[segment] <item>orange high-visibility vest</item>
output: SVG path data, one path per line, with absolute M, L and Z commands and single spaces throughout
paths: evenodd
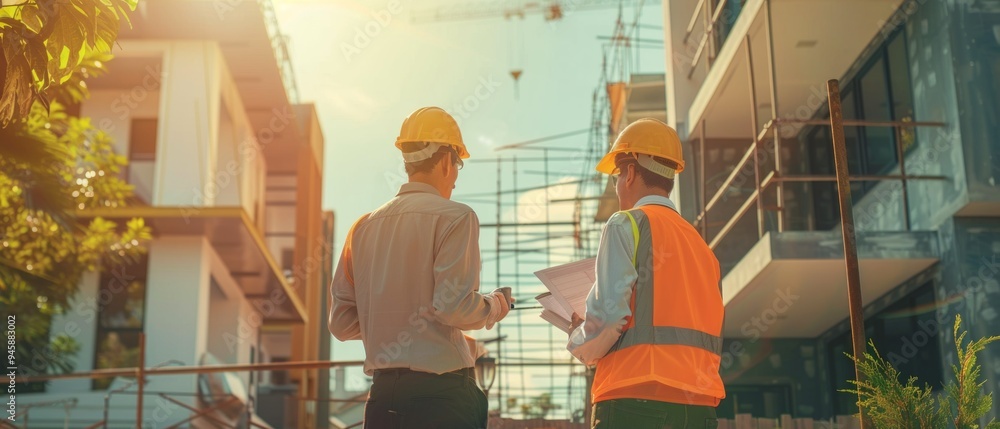
M 722 343 L 721 333 L 724 311 L 720 287 L 720 269 L 716 257 L 694 228 L 674 210 L 661 205 L 648 205 L 625 212 L 632 219 L 635 238 L 634 264 L 638 275 L 631 298 L 632 313 L 619 340 L 598 363 L 592 389 L 593 402 L 629 398 L 684 404 L 716 406 L 725 395 L 723 383 L 719 374 Z

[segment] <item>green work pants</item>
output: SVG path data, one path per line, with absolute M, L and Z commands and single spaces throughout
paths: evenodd
M 715 407 L 676 404 L 649 400 L 633 399 L 616 399 L 600 402 L 594 405 L 592 421 L 592 429 L 679 429 L 683 428 L 700 429 L 717 429 L 717 423 Z

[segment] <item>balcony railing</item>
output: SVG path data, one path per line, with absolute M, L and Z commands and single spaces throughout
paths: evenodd
M 711 69 L 718 54 L 729 35 L 733 24 L 741 13 L 746 0 L 699 0 L 686 28 L 684 39 L 685 44 L 696 34 L 697 29 L 701 30 L 696 50 L 691 61 L 687 78 L 691 79 L 703 60 L 706 64 L 706 71 Z
M 282 81 L 286 91 L 289 101 L 294 104 L 299 103 L 299 96 L 293 68 L 288 48 L 288 37 L 281 33 L 276 13 L 273 4 L 271 0 L 257 0 L 261 8 L 265 20 L 265 24 L 275 55 Z
M 767 229 L 765 222 L 765 211 L 777 212 L 777 232 L 783 232 L 787 226 L 785 187 L 788 182 L 837 182 L 836 175 L 791 175 L 784 171 L 780 156 L 774 156 L 770 171 L 762 172 L 761 151 L 765 142 L 770 138 L 774 154 L 781 154 L 781 139 L 776 132 L 781 125 L 830 125 L 829 121 L 818 119 L 807 120 L 774 118 L 767 122 L 746 150 L 731 172 L 711 197 L 707 195 L 705 175 L 706 140 L 704 122 L 699 125 L 699 189 L 703 205 L 694 222 L 695 227 L 699 228 L 712 249 L 717 247 L 751 209 L 756 209 L 758 239 L 762 238 Z M 895 144 L 899 174 L 865 175 L 852 175 L 847 179 L 852 182 L 883 181 L 900 181 L 903 219 L 906 231 L 911 229 L 907 183 L 914 180 L 947 180 L 945 175 L 912 175 L 907 173 L 906 160 L 901 133 L 919 127 L 944 127 L 946 123 L 936 122 L 844 120 L 842 126 L 877 127 L 888 127 L 896 130 Z M 732 187 L 739 176 L 748 175 L 752 168 L 754 189 L 717 232 L 710 229 L 706 218 L 718 207 L 726 192 Z M 777 206 L 765 206 L 763 195 L 771 186 L 775 188 Z

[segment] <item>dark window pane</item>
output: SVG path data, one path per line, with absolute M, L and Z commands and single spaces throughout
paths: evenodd
M 936 302 L 933 290 L 933 284 L 929 282 L 865 321 L 866 337 L 873 341 L 882 357 L 900 372 L 900 381 L 905 382 L 910 377 L 918 377 L 920 386 L 927 384 L 937 391 L 943 387 L 943 370 L 940 345 L 938 335 L 943 327 L 936 324 Z M 854 379 L 853 364 L 843 353 L 852 353 L 851 338 L 849 330 L 827 344 L 832 387 L 834 391 L 852 388 L 848 380 Z M 837 392 L 834 397 L 835 414 L 840 415 L 857 413 L 854 396 Z
M 98 343 L 97 356 L 94 369 L 134 367 L 138 365 L 139 357 L 139 331 L 113 331 L 100 334 L 97 339 Z M 99 390 L 107 389 L 113 378 L 94 379 L 93 388 Z
M 101 274 L 100 282 L 98 323 L 97 330 L 97 347 L 95 353 L 95 369 L 133 367 L 137 365 L 139 338 L 144 326 L 145 297 L 148 265 L 148 258 L 144 256 L 132 262 L 105 267 Z M 94 380 L 92 385 L 93 389 L 104 390 L 109 386 L 112 378 Z
M 142 328 L 145 304 L 145 290 L 148 260 L 145 256 L 133 263 L 107 267 L 102 273 L 101 278 L 99 299 L 100 303 L 100 328 Z
M 815 175 L 834 175 L 834 165 L 829 126 L 813 126 L 807 135 L 805 142 L 809 156 L 809 173 Z M 811 182 L 812 193 L 816 230 L 827 230 L 833 228 L 839 221 L 835 204 L 837 204 L 835 183 L 831 182 Z
M 717 407 L 717 413 L 720 418 L 734 419 L 736 414 L 749 414 L 757 418 L 778 418 L 783 414 L 791 414 L 790 390 L 787 386 L 773 385 L 754 385 L 750 386 L 726 386 L 726 396 Z
M 863 172 L 862 153 L 860 146 L 860 137 L 861 131 L 860 127 L 849 126 L 851 127 L 844 127 L 845 143 L 848 159 L 848 169 L 850 174 L 860 174 Z M 857 111 L 855 94 L 850 87 L 842 93 L 842 117 L 845 119 L 857 119 L 861 117 Z
M 830 373 L 834 402 L 834 412 L 838 415 L 848 415 L 857 413 L 856 396 L 840 391 L 854 387 L 848 380 L 853 380 L 855 376 L 853 363 L 848 356 L 852 351 L 850 330 L 835 339 L 828 344 L 828 357 L 830 364 Z
M 880 328 L 874 340 L 881 353 L 901 374 L 901 380 L 905 380 L 912 376 L 918 377 L 920 386 L 926 383 L 936 390 L 942 387 L 943 378 L 939 343 L 936 339 L 941 327 L 936 325 L 936 307 L 932 284 L 928 283 L 878 314 L 872 324 Z
M 129 158 L 133 160 L 154 160 L 156 155 L 157 135 L 157 124 L 158 122 L 156 118 L 137 118 L 131 120 L 131 130 L 129 140 Z
M 892 102 L 892 115 L 894 120 L 901 121 L 914 121 L 914 111 L 912 91 L 904 35 L 900 31 L 887 46 L 887 52 L 889 64 L 889 74 Z M 904 151 L 913 150 L 916 134 L 915 129 L 910 128 L 899 130 Z
M 860 79 L 860 83 L 862 115 L 866 121 L 890 121 L 892 117 L 890 109 L 890 101 L 885 68 L 885 61 L 880 57 L 870 67 Z M 887 127 L 874 127 L 870 126 L 863 129 L 865 140 L 865 159 L 864 172 L 870 174 L 883 174 L 887 172 L 895 165 L 896 157 L 894 145 L 893 130 Z

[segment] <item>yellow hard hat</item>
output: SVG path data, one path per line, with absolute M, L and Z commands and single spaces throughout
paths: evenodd
M 672 179 L 673 175 L 684 170 L 684 163 L 680 138 L 675 130 L 666 124 L 658 120 L 650 118 L 644 118 L 636 121 L 626 127 L 619 135 L 610 151 L 601 159 L 596 168 L 598 172 L 605 174 L 612 174 L 615 169 L 615 158 L 617 154 L 622 153 L 640 154 L 663 158 L 677 164 L 676 168 L 661 165 L 650 158 L 644 157 L 639 157 L 640 165 Z
M 457 123 L 454 118 L 442 109 L 437 107 L 424 107 L 413 112 L 403 121 L 399 135 L 394 146 L 402 150 L 402 145 L 409 142 L 428 143 L 435 143 L 453 146 L 461 159 L 466 159 L 470 156 L 465 146 Z

